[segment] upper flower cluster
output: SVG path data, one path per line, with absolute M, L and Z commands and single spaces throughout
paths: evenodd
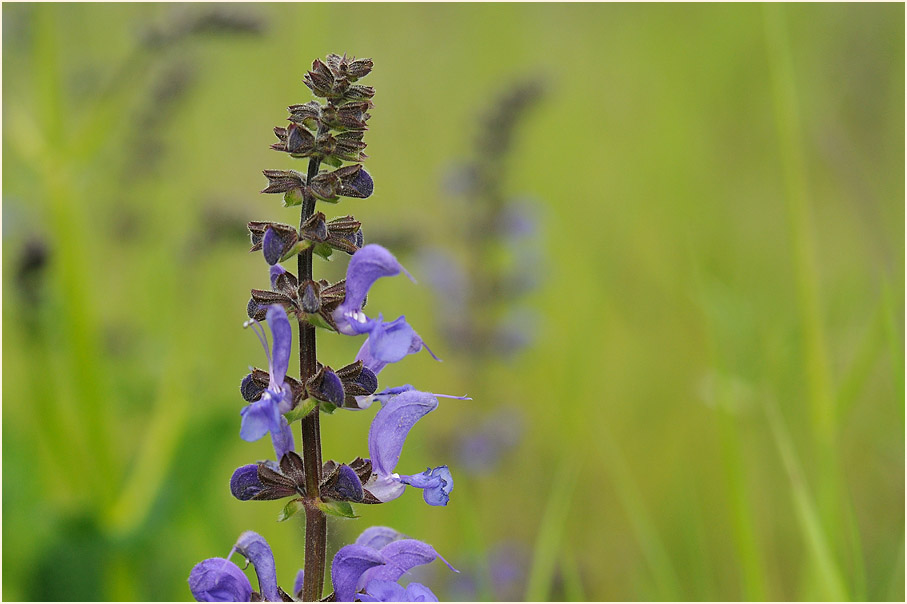
M 294 157 L 316 158 L 329 164 L 339 166 L 345 161 L 352 162 L 363 161 L 367 157 L 362 151 L 366 147 L 363 136 L 369 116 L 367 112 L 372 106 L 370 100 L 376 92 L 371 87 L 354 84 L 358 79 L 367 76 L 373 67 L 370 59 L 353 60 L 331 54 L 325 62 L 316 59 L 311 70 L 305 75 L 304 82 L 316 96 L 326 98 L 327 104 L 323 106 L 316 102 L 289 106 L 291 124 L 287 127 L 278 127 L 274 129 L 278 142 L 272 145 L 273 149 L 288 153 Z

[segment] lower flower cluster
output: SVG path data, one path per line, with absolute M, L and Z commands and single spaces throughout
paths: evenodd
M 405 536 L 391 528 L 376 526 L 365 530 L 354 543 L 341 548 L 333 558 L 331 576 L 334 592 L 330 600 L 340 602 L 427 602 L 439 600 L 429 588 L 419 583 L 410 583 L 404 587 L 398 581 L 413 568 L 430 563 L 439 558 L 452 571 L 459 572 L 428 544 Z M 206 602 L 292 601 L 300 598 L 304 579 L 303 569 L 298 572 L 291 595 L 278 586 L 274 559 L 271 549 L 263 537 L 251 530 L 243 533 L 225 558 L 212 558 L 202 561 L 192 569 L 189 579 L 190 590 L 197 601 Z M 238 553 L 254 566 L 260 589 L 255 591 L 242 569 L 229 559 L 234 553 Z
M 372 243 L 354 253 L 348 267 L 342 302 L 331 313 L 339 332 L 353 335 L 368 334 L 353 363 L 335 371 L 324 365 L 305 385 L 287 376 L 292 344 L 292 331 L 286 310 L 279 303 L 266 306 L 264 316 L 274 339 L 269 352 L 265 329 L 253 318 L 246 324 L 255 330 L 263 344 L 268 361 L 268 371 L 255 369 L 243 379 L 240 390 L 248 405 L 242 409 L 241 438 L 248 441 L 258 440 L 270 432 L 276 459 L 238 467 L 231 480 L 231 492 L 239 500 L 278 499 L 291 496 L 319 496 L 323 499 L 368 503 L 388 502 L 402 495 L 407 485 L 423 490 L 424 500 L 431 505 L 447 505 L 454 482 L 448 467 L 443 465 L 415 475 L 400 475 L 396 469 L 406 438 L 416 422 L 438 407 L 438 397 L 467 399 L 420 391 L 409 385 L 385 389 L 376 393 L 379 374 L 386 366 L 422 349 L 425 344 L 402 316 L 391 322 L 369 318 L 362 309 L 368 291 L 378 278 L 407 272 L 389 251 Z M 368 439 L 369 458 L 341 464 L 332 461 L 325 464 L 320 494 L 306 493 L 304 470 L 296 452 L 290 422 L 319 406 L 323 409 L 365 410 L 376 401 L 382 405 L 372 423 Z

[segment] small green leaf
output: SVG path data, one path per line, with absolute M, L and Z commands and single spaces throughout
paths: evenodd
M 325 401 L 319 401 L 320 408 L 321 412 L 328 414 L 332 414 L 336 411 L 337 407 L 332 403 Z
M 328 324 L 321 315 L 317 314 L 307 314 L 306 318 L 309 323 L 316 327 L 333 331 L 333 327 Z
M 278 522 L 283 522 L 297 513 L 305 507 L 302 499 L 296 498 L 287 503 L 278 516 Z
M 315 407 L 318 402 L 314 399 L 308 398 L 301 401 L 298 406 L 283 415 L 287 419 L 288 423 L 292 423 L 308 415 Z
M 339 159 L 332 156 L 327 156 L 323 158 L 323 162 L 334 167 L 341 167 L 343 164 L 342 160 Z
M 288 191 L 284 194 L 284 207 L 288 207 L 297 206 L 301 204 L 303 200 L 302 190 L 298 188 L 295 188 Z
M 320 510 L 326 514 L 348 518 L 357 518 L 350 503 L 345 501 L 335 501 L 325 502 L 320 500 L 316 505 Z
M 304 239 L 299 241 L 284 254 L 280 259 L 281 262 L 285 261 L 289 259 L 307 249 L 313 245 L 310 241 Z
M 313 249 L 313 253 L 317 254 L 326 260 L 329 260 L 333 252 L 333 248 L 326 243 L 317 243 Z

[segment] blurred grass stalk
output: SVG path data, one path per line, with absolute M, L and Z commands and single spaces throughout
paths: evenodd
M 646 506 L 628 465 L 606 422 L 599 427 L 601 433 L 592 440 L 596 445 L 603 464 L 610 474 L 622 506 L 629 518 L 637 540 L 654 580 L 657 594 L 659 599 L 667 601 L 683 598 L 678 575 L 667 549 Z
M 143 440 L 126 459 L 113 454 L 116 441 L 110 415 L 116 411 L 101 367 L 100 320 L 89 296 L 96 292 L 92 276 L 103 261 L 93 256 L 93 236 L 84 183 L 103 182 L 100 171 L 105 168 L 97 163 L 99 150 L 110 141 L 110 128 L 103 127 L 102 120 L 115 120 L 129 105 L 127 98 L 138 94 L 138 88 L 129 85 L 130 79 L 118 78 L 100 101 L 78 116 L 69 116 L 70 109 L 64 101 L 60 68 L 59 12 L 53 4 L 36 6 L 35 71 L 40 126 L 23 132 L 33 122 L 14 120 L 10 140 L 24 160 L 34 162 L 48 202 L 47 224 L 55 247 L 53 307 L 58 312 L 40 312 L 40 339 L 34 346 L 36 351 L 47 351 L 46 361 L 33 366 L 56 372 L 69 392 L 54 392 L 52 380 L 47 382 L 37 376 L 33 381 L 50 394 L 44 400 L 52 401 L 56 405 L 50 409 L 34 405 L 34 425 L 41 450 L 51 457 L 44 467 L 59 469 L 58 473 L 65 480 L 53 481 L 55 494 L 59 498 L 58 485 L 66 485 L 71 494 L 63 500 L 76 507 L 67 511 L 92 513 L 110 536 L 124 538 L 140 527 L 155 502 L 185 428 L 189 408 L 181 394 L 189 381 L 177 358 L 168 363 L 161 391 L 148 418 Z M 116 567 L 107 573 L 107 596 L 138 594 L 133 586 L 126 587 Z M 68 117 L 81 118 L 90 127 L 77 129 L 77 136 L 64 126 L 64 107 Z M 156 290 L 163 297 L 173 300 L 175 293 L 172 284 Z M 170 335 L 175 342 L 186 332 L 175 325 Z M 123 475 L 126 463 L 133 464 L 128 475 Z
M 853 523 L 851 505 L 841 505 L 844 496 L 838 460 L 836 414 L 832 380 L 829 372 L 818 278 L 818 270 L 808 188 L 808 174 L 802 146 L 798 99 L 784 12 L 788 8 L 779 4 L 764 4 L 763 8 L 771 87 L 779 147 L 779 151 L 794 257 L 795 280 L 797 285 L 805 369 L 812 420 L 814 445 L 819 470 L 818 483 L 820 520 L 812 503 L 793 448 L 782 428 L 781 419 L 770 405 L 767 410 L 779 449 L 794 490 L 793 495 L 802 529 L 820 576 L 820 588 L 824 597 L 834 600 L 848 599 L 848 591 L 832 551 L 844 541 L 838 530 Z M 851 557 L 857 557 L 860 547 L 850 540 Z M 854 566 L 862 566 L 862 560 L 857 559 Z
M 83 467 L 74 475 L 88 478 L 83 495 L 108 505 L 113 498 L 115 483 L 108 477 L 120 475 L 116 468 L 107 410 L 108 400 L 101 382 L 99 335 L 98 325 L 87 297 L 90 293 L 85 241 L 90 239 L 84 213 L 80 211 L 78 179 L 65 160 L 69 140 L 62 138 L 68 130 L 63 127 L 63 112 L 56 9 L 51 3 L 37 6 L 35 45 L 39 113 L 44 125 L 39 149 L 37 172 L 41 174 L 50 208 L 49 222 L 58 260 L 53 266 L 60 314 L 48 328 L 48 336 L 53 338 L 53 351 L 63 362 L 63 378 L 72 386 L 77 409 L 66 409 L 63 416 L 67 419 L 62 442 L 70 442 L 69 454 L 84 458 L 75 463 Z
M 552 595 L 552 587 L 556 570 L 576 561 L 572 556 L 565 556 L 563 552 L 568 521 L 571 510 L 571 505 L 583 462 L 574 455 L 566 454 L 559 464 L 550 488 L 544 512 L 539 525 L 526 591 L 526 601 L 548 601 Z M 574 594 L 578 591 L 575 586 L 571 590 Z M 577 575 L 575 567 L 571 574 Z M 569 577 L 572 571 L 565 571 Z

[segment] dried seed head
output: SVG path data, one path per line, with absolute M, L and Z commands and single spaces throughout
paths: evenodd
M 290 114 L 288 120 L 301 124 L 312 130 L 316 130 L 322 121 L 322 106 L 316 101 L 311 101 L 304 104 L 291 105 L 287 108 Z
M 316 96 L 326 98 L 335 105 L 370 99 L 374 94 L 374 88 L 351 84 L 371 72 L 373 65 L 372 59 L 348 59 L 345 55 L 341 57 L 335 54 L 329 54 L 324 62 L 317 58 L 313 63 L 312 68 L 304 77 L 303 81 Z
M 328 228 L 325 219 L 325 215 L 320 212 L 316 212 L 304 222 L 301 229 L 303 238 L 317 243 L 321 243 L 326 241 L 329 235 Z
M 251 299 L 248 308 L 250 317 L 260 321 L 265 320 L 266 318 L 267 307 L 274 304 L 280 304 L 288 313 L 296 313 L 299 311 L 298 304 L 295 298 L 281 292 L 267 290 L 251 289 Z M 252 312 L 256 313 L 253 318 Z
M 367 482 L 372 473 L 372 464 L 370 460 L 359 457 L 352 461 L 349 465 L 357 474 L 363 483 Z
M 342 167 L 332 172 L 322 172 L 313 177 L 308 190 L 319 199 L 329 202 L 337 202 L 340 196 L 356 198 L 368 198 L 374 190 L 374 183 L 372 177 L 360 164 Z M 333 153 L 338 153 L 335 145 Z
M 267 307 L 256 301 L 253 296 L 248 302 L 247 307 L 247 314 L 249 318 L 259 321 L 265 321 L 266 319 Z
M 368 58 L 359 59 L 349 58 L 344 54 L 342 57 L 333 53 L 326 56 L 326 63 L 332 74 L 337 79 L 346 79 L 352 81 L 364 77 L 369 74 L 373 66 L 372 60 Z
M 334 130 L 366 130 L 367 126 L 366 122 L 371 116 L 366 111 L 373 106 L 370 101 L 361 101 L 359 102 L 351 102 L 341 106 L 327 105 L 321 109 L 320 122 L 325 126 Z
M 305 185 L 305 176 L 298 172 L 293 170 L 264 170 L 263 173 L 268 180 L 268 186 L 260 192 L 265 193 L 285 193 L 294 189 L 302 189 Z
M 294 155 L 307 155 L 314 149 L 315 141 L 314 135 L 306 128 L 292 122 L 287 129 L 286 151 Z
M 305 74 L 303 81 L 310 89 L 315 96 L 331 98 L 342 91 L 341 86 L 348 83 L 342 81 L 335 91 L 335 80 L 333 74 L 326 64 L 319 59 L 315 59 L 312 65 L 312 69 Z

